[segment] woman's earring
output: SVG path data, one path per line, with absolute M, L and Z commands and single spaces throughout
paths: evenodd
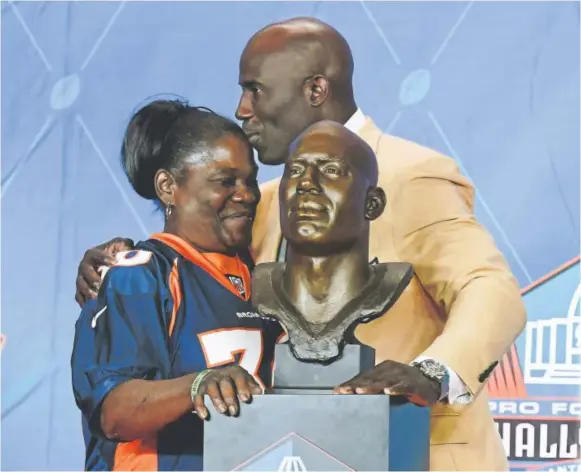
M 165 216 L 166 220 L 168 220 L 171 214 L 172 210 L 172 205 L 171 203 L 167 203 L 165 209 Z

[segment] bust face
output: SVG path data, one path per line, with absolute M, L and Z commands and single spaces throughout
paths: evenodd
M 365 217 L 368 190 L 371 183 L 362 168 L 356 164 L 361 151 L 340 134 L 322 130 L 308 133 L 299 138 L 291 147 L 291 154 L 286 164 L 280 187 L 281 217 L 282 233 L 291 245 L 323 246 L 329 251 L 353 244 L 361 237 L 369 221 Z

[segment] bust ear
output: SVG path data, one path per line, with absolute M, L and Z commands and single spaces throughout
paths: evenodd
M 378 187 L 372 187 L 368 190 L 367 195 L 365 211 L 365 219 L 372 221 L 378 218 L 383 212 L 385 208 L 386 204 L 386 197 L 385 193 L 382 188 Z

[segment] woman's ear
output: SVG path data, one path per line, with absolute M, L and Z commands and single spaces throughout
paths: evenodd
M 365 219 L 372 221 L 378 218 L 383 212 L 385 208 L 386 204 L 386 197 L 385 193 L 382 188 L 378 187 L 371 187 L 368 191 L 367 195 L 365 211 Z
M 160 200 L 164 206 L 174 205 L 174 196 L 177 186 L 175 179 L 170 172 L 164 169 L 159 169 L 154 178 L 156 192 Z

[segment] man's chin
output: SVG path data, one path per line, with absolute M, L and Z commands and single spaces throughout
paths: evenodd
M 311 257 L 326 257 L 342 253 L 349 248 L 356 244 L 356 240 L 349 241 L 334 237 L 329 233 L 328 228 L 318 228 L 313 226 L 309 228 L 310 225 L 302 225 L 287 233 L 283 231 L 283 235 L 291 247 L 299 253 Z
M 287 157 L 286 152 L 280 155 L 276 155 L 273 153 L 269 153 L 267 149 L 262 149 L 254 148 L 257 154 L 257 158 L 260 163 L 264 165 L 270 166 L 274 166 L 283 165 L 286 161 Z
M 303 221 L 298 225 L 297 232 L 297 236 L 304 242 L 310 242 L 317 243 L 324 235 L 319 226 L 317 222 Z
M 306 247 L 307 246 L 320 246 L 321 244 L 325 244 L 325 233 L 314 224 L 299 224 L 286 239 L 294 246 Z

